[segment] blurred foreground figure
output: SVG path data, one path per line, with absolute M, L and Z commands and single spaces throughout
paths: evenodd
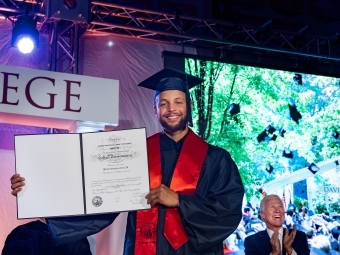
M 52 239 L 46 224 L 38 220 L 36 221 L 30 222 L 19 226 L 14 229 L 7 237 L 2 253 L 2 255 L 91 255 L 89 243 L 86 238 L 81 239 L 77 241 L 67 243 L 59 246 L 55 246 Z

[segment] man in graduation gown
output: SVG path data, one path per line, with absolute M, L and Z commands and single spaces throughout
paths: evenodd
M 154 101 L 154 109 L 163 131 L 148 138 L 148 158 L 151 192 L 145 197 L 153 209 L 128 213 L 124 250 L 124 255 L 140 254 L 147 255 L 162 254 L 175 255 L 188 254 L 193 255 L 198 254 L 202 255 L 223 254 L 223 240 L 231 234 L 237 227 L 241 219 L 242 214 L 241 210 L 244 188 L 237 167 L 227 151 L 223 149 L 208 144 L 194 133 L 187 125 L 191 120 L 191 104 L 188 89 L 202 80 L 192 76 L 172 70 L 162 70 L 139 85 L 155 90 Z M 48 224 L 56 244 L 61 244 L 65 242 L 75 240 L 98 232 L 112 223 L 118 214 L 110 214 L 48 219 Z M 14 196 L 20 190 L 24 179 L 19 176 L 11 179 Z

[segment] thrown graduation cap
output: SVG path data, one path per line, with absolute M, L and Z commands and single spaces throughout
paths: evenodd
M 270 139 L 272 141 L 276 141 L 277 137 L 278 136 L 274 134 Z
M 276 129 L 274 128 L 269 125 L 269 126 L 257 136 L 257 139 L 258 143 L 265 142 L 275 141 L 277 139 L 277 135 L 273 134 L 271 137 L 267 134 L 269 133 L 272 134 L 271 132 L 275 132 Z M 268 128 L 268 127 L 272 127 L 271 128 L 269 131 Z M 274 131 L 272 130 L 274 129 Z
M 272 165 L 268 164 L 266 164 L 266 170 L 270 175 L 272 173 L 273 169 L 274 169 Z
M 291 116 L 292 120 L 298 124 L 299 124 L 299 119 L 303 118 L 302 117 L 302 116 L 298 110 L 297 111 L 296 105 L 292 105 L 288 104 L 289 108 L 290 118 Z
M 228 112 L 232 115 L 232 116 L 237 114 L 240 113 L 240 105 L 235 103 L 232 103 L 229 107 L 227 111 Z
M 320 168 L 316 165 L 313 163 L 309 165 L 308 168 L 314 175 L 319 169 L 320 171 Z
M 268 125 L 266 128 L 266 130 L 269 132 L 267 133 L 273 134 L 276 130 L 272 125 Z
M 297 84 L 302 85 L 302 75 L 300 74 L 295 74 L 293 78 L 293 81 Z
M 269 141 L 270 139 L 267 134 L 267 131 L 265 130 L 261 132 L 257 137 L 257 141 L 260 143 L 264 141 Z
M 169 90 L 180 90 L 186 94 L 187 112 L 188 123 L 192 126 L 192 121 L 190 99 L 189 89 L 190 89 L 199 84 L 203 82 L 204 80 L 195 76 L 190 75 L 186 73 L 172 69 L 164 68 L 164 69 L 151 76 L 137 85 L 139 86 L 154 90 L 154 98 L 158 96 L 161 92 Z
M 281 137 L 284 137 L 284 135 L 286 132 L 286 131 L 283 127 L 279 129 L 279 133 Z
M 293 153 L 287 148 L 286 147 L 283 151 L 283 152 L 282 156 L 288 158 L 293 158 Z

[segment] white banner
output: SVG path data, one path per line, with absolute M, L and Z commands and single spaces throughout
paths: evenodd
M 0 66 L 0 112 L 5 113 L 17 114 L 61 119 L 99 122 L 114 125 L 118 125 L 119 90 L 119 81 L 115 80 L 71 74 L 46 71 L 6 66 Z

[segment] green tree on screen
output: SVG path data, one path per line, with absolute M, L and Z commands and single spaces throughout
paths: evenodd
M 294 73 L 268 69 L 200 60 L 186 59 L 186 71 L 205 80 L 201 85 L 192 90 L 194 130 L 204 139 L 229 151 L 239 168 L 246 190 L 246 194 L 248 198 L 256 194 L 256 190 L 265 183 L 275 178 L 276 174 L 281 174 L 300 169 L 312 162 L 316 163 L 340 154 L 339 142 L 331 136 L 332 129 L 340 130 L 338 122 L 340 115 L 340 87 L 335 78 L 310 75 L 303 75 L 303 86 L 299 85 L 293 82 Z M 270 124 L 278 130 L 274 133 L 277 137 L 275 141 L 257 143 L 257 137 Z M 302 116 L 298 123 L 294 122 L 289 115 L 288 103 L 294 101 L 298 110 Z M 230 103 L 239 103 L 242 111 L 232 117 L 228 111 Z M 295 154 L 293 159 L 282 158 L 282 152 L 284 148 L 288 148 Z M 274 167 L 274 171 L 271 175 L 264 170 L 267 163 Z M 282 127 L 287 131 L 282 138 L 277 131 Z

